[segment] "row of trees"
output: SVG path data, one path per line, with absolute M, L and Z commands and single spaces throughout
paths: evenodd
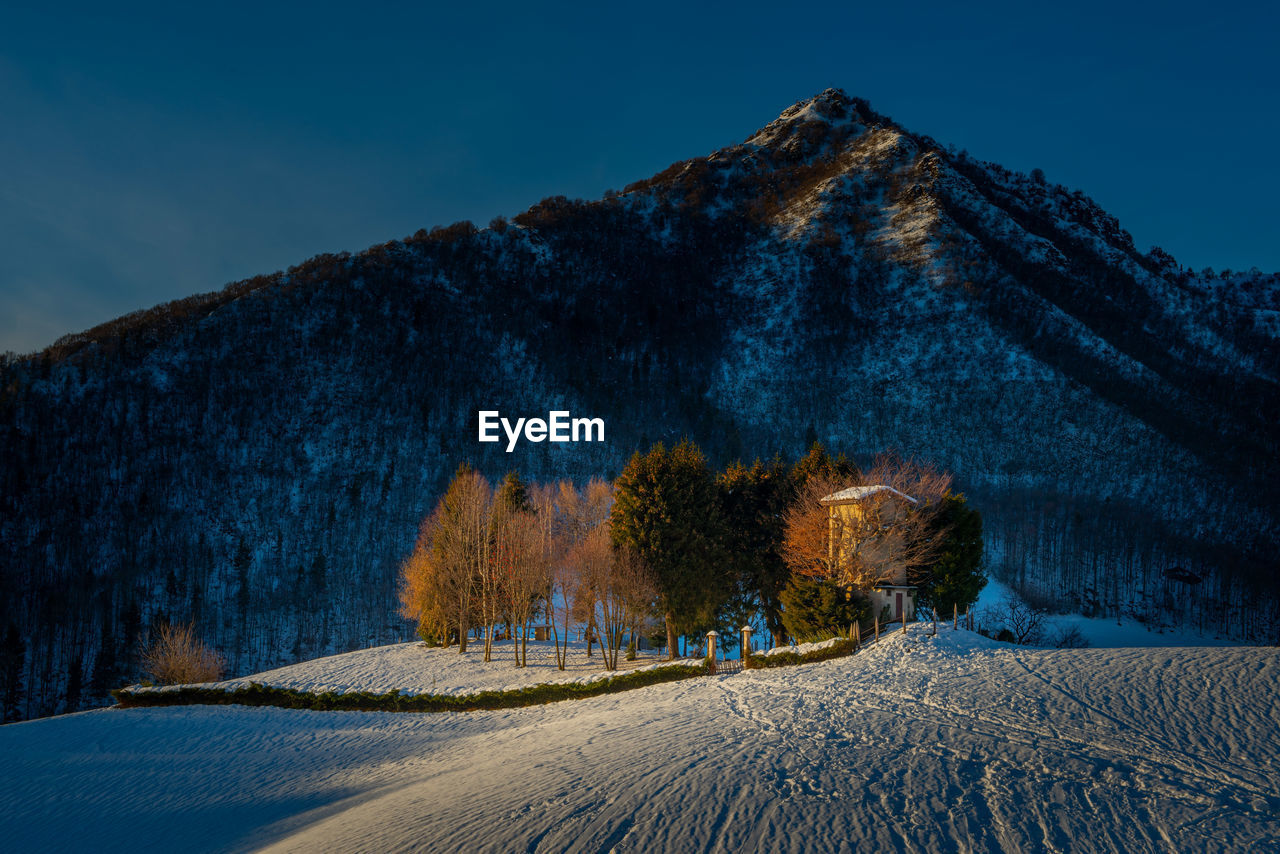
M 782 461 L 735 463 L 716 473 L 696 446 L 685 440 L 669 450 L 660 443 L 635 454 L 613 485 L 595 478 L 580 490 L 568 481 L 528 487 L 511 473 L 495 490 L 481 474 L 464 465 L 421 529 L 415 549 L 402 568 L 401 614 L 417 621 L 422 637 L 466 649 L 471 628 L 482 628 L 487 662 L 499 624 L 527 642 L 517 644 L 516 661 L 523 665 L 531 626 L 536 617 L 551 627 L 560 666 L 564 667 L 571 624 L 586 624 L 589 638 L 598 635 L 610 670 L 627 637 L 634 641 L 650 623 L 661 623 L 670 655 L 675 655 L 680 637 L 697 636 L 714 627 L 730 640 L 738 627 L 760 615 L 773 638 L 813 636 L 845 628 L 865 615 L 864 594 L 902 570 L 920 589 L 921 602 L 947 610 L 972 604 L 983 584 L 981 518 L 950 486 L 950 476 L 932 466 L 886 454 L 863 471 L 843 457 L 832 458 L 817 444 L 793 466 Z M 818 499 L 850 486 L 889 487 L 868 492 L 855 522 L 841 522 Z
M 484 476 L 464 464 L 423 526 L 413 552 L 402 567 L 401 614 L 417 621 L 419 634 L 426 640 L 447 645 L 456 641 L 464 654 L 472 628 L 483 629 L 484 660 L 489 662 L 500 625 L 514 639 L 517 666 L 527 663 L 527 643 L 534 620 L 540 616 L 551 629 L 559 666 L 565 668 L 571 626 L 578 622 L 589 626 L 589 637 L 599 637 L 608 669 L 615 669 L 624 638 L 637 636 L 655 593 L 647 567 L 633 551 L 613 544 L 608 523 L 614 488 L 607 482 L 593 478 L 581 491 L 568 481 L 530 487 L 511 472 L 495 490 Z

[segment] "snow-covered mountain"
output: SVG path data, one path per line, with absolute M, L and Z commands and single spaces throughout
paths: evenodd
M 984 516 L 991 567 L 1011 583 L 1085 613 L 1127 612 L 1255 638 L 1275 622 L 1280 458 L 1280 276 L 1189 273 L 1162 250 L 1139 251 L 1119 223 L 1081 193 L 955 152 L 874 112 L 864 101 L 830 90 L 796 105 L 742 143 L 675 166 L 595 202 L 550 198 L 509 221 L 436 228 L 353 255 L 320 256 L 291 269 L 123 318 L 4 365 L 0 383 L 0 616 L 23 641 L 21 717 L 80 707 L 131 671 L 137 641 L 157 614 L 194 619 L 239 673 L 407 634 L 394 612 L 396 572 L 423 517 L 463 458 L 495 477 L 514 467 L 531 479 L 615 474 L 635 447 L 688 435 L 716 460 L 798 454 L 813 439 L 862 459 L 889 447 L 946 465 Z M 607 421 L 605 443 L 478 444 L 476 411 L 495 409 L 522 418 L 562 409 Z
M 326 712 L 229 706 L 102 710 L 0 727 L 0 825 L 8 850 L 184 851 L 886 851 L 1257 852 L 1280 847 L 1280 801 L 1273 774 L 1280 757 L 1277 655 L 1265 647 L 1039 650 L 1011 647 L 944 625 L 935 639 L 922 623 L 851 656 L 813 665 L 704 677 L 590 699 L 502 711 L 449 714 Z M 353 675 L 347 658 L 298 670 L 300 680 L 328 687 Z M 412 686 L 414 666 L 395 648 L 397 663 L 370 674 L 388 684 Z M 494 685 L 513 670 L 504 655 L 490 667 Z M 459 661 L 458 653 L 417 649 L 418 654 Z

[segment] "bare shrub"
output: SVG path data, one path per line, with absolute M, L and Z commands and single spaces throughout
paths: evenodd
M 217 681 L 222 678 L 226 668 L 225 657 L 206 646 L 195 634 L 192 624 L 180 625 L 162 625 L 151 643 L 142 654 L 143 669 L 158 683 L 163 685 L 200 683 Z
M 1061 628 L 1050 638 L 1050 642 L 1054 647 L 1062 649 L 1080 649 L 1089 647 L 1090 643 L 1080 631 L 1078 627 L 1072 626 Z

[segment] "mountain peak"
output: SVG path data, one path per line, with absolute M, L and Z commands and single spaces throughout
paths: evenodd
M 811 107 L 820 117 L 830 119 L 847 116 L 851 108 L 856 108 L 860 99 L 856 99 L 848 95 L 844 90 L 837 88 L 828 88 L 818 94 L 799 102 L 784 112 L 801 111 Z
M 854 97 L 837 88 L 828 88 L 818 94 L 800 101 L 787 108 L 773 121 L 750 137 L 746 142 L 751 145 L 776 146 L 793 137 L 800 128 L 812 128 L 816 126 L 834 127 L 844 125 L 865 126 L 887 123 L 885 119 L 874 112 L 866 100 Z

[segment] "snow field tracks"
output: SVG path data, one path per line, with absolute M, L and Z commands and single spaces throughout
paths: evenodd
M 106 710 L 0 727 L 0 825 L 15 850 L 132 850 L 140 826 L 165 839 L 167 850 L 384 851 L 709 851 L 1070 852 L 1267 851 L 1280 849 L 1280 803 L 1259 790 L 1280 766 L 1280 681 L 1275 650 L 1252 648 L 1028 650 L 941 628 L 936 638 L 914 628 L 848 656 L 806 666 L 753 670 L 717 679 L 690 679 L 575 702 L 456 715 L 332 714 L 232 707 Z
M 881 850 L 999 850 L 1098 851 L 1268 850 L 1280 844 L 1280 791 L 1270 784 L 1266 769 L 1279 767 L 1273 734 L 1280 732 L 1277 657 L 1272 650 L 1229 651 L 1217 649 L 1027 650 L 941 629 L 937 639 L 913 633 L 821 667 L 826 692 L 818 693 L 790 680 L 771 686 L 780 696 L 765 705 L 749 680 L 721 682 L 728 712 L 798 759 L 799 773 L 786 781 L 787 795 L 817 802 L 857 799 L 902 835 L 875 840 Z M 871 791 L 880 791 L 878 809 L 867 801 Z M 910 816 L 929 816 L 916 827 Z

